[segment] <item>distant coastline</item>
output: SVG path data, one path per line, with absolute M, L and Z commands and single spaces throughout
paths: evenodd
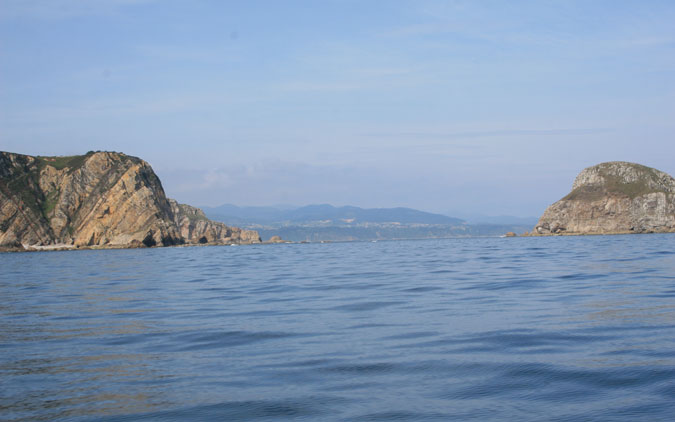
M 159 179 L 146 161 L 120 153 L 93 151 L 81 156 L 53 157 L 36 157 L 0 151 L 0 251 L 32 251 L 133 248 L 163 246 L 222 245 L 297 242 L 328 242 L 455 238 L 459 237 L 508 236 L 585 235 L 675 232 L 675 180 L 668 174 L 638 164 L 623 162 L 603 163 L 583 170 L 576 179 L 571 192 L 546 210 L 533 229 L 521 224 L 470 224 L 461 219 L 405 208 L 364 209 L 357 207 L 335 207 L 326 204 L 284 209 L 265 207 L 240 208 L 230 205 L 202 210 L 167 198 Z M 243 228 L 229 226 L 233 221 L 240 223 Z M 261 235 L 271 240 L 262 243 Z

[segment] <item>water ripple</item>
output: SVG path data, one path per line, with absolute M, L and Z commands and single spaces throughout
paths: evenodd
M 0 413 L 6 421 L 136 421 L 240 420 L 403 421 L 468 420 L 486 421 L 671 420 L 675 410 L 675 238 L 671 235 L 494 239 L 455 239 L 422 241 L 187 248 L 0 254 Z

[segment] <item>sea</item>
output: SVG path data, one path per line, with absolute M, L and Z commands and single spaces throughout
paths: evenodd
M 428 240 L 40 252 L 0 254 L 0 421 L 610 421 L 675 421 L 675 234 L 609 236 L 439 239 Z

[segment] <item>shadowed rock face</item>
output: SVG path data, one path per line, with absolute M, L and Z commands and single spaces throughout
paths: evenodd
M 231 227 L 219 222 L 215 222 L 208 219 L 201 209 L 187 205 L 177 203 L 174 199 L 169 199 L 174 218 L 174 221 L 178 228 L 181 236 L 190 243 L 207 244 L 251 243 L 259 243 L 261 240 L 257 232 L 252 230 L 245 230 L 235 227 Z
M 675 232 L 675 179 L 669 175 L 658 170 L 637 164 L 625 162 L 608 162 L 584 169 L 575 180 L 571 192 L 546 210 L 533 230 L 533 234 L 596 234 L 621 233 Z
M 35 157 L 4 152 L 0 152 L 0 246 L 10 247 L 55 245 L 128 247 L 141 246 L 163 246 L 199 242 L 202 237 L 207 238 L 203 243 L 250 243 L 260 241 L 256 232 L 244 231 L 207 220 L 196 222 L 192 228 L 186 231 L 182 222 L 189 213 L 204 215 L 198 209 L 178 204 L 166 197 L 160 181 L 148 163 L 138 158 L 112 152 L 93 152 L 83 156 L 61 157 Z

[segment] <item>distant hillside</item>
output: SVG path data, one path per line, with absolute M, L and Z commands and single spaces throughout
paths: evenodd
M 350 241 L 439 238 L 474 236 L 497 236 L 511 231 L 521 233 L 529 228 L 530 224 L 468 224 L 462 219 L 406 208 L 388 208 L 366 209 L 352 206 L 336 207 L 325 204 L 283 209 L 275 207 L 243 207 L 228 204 L 213 208 L 202 207 L 207 216 L 212 219 L 257 230 L 265 239 L 277 235 L 285 240 L 294 241 Z
M 281 209 L 273 207 L 239 207 L 234 205 L 226 204 L 215 208 L 201 207 L 208 217 L 215 220 L 242 225 L 290 225 L 320 223 L 334 225 L 354 225 L 370 223 L 430 224 L 441 225 L 460 225 L 465 222 L 461 219 L 430 213 L 408 208 L 382 208 L 366 209 L 352 206 L 336 207 L 326 204 L 305 206 L 293 209 Z
M 521 217 L 504 215 L 494 216 L 490 216 L 479 214 L 468 216 L 464 218 L 469 224 L 480 224 L 503 225 L 515 225 L 532 226 L 538 221 L 538 217 Z
M 240 207 L 235 205 L 227 204 L 216 207 L 200 207 L 206 214 L 210 218 L 220 221 L 228 221 L 232 224 L 267 224 L 279 221 L 283 212 L 288 210 L 282 208 L 263 206 L 244 206 Z

